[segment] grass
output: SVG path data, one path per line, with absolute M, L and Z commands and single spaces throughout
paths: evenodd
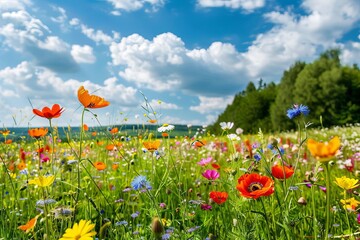
M 0 206 L 0 239 L 58 239 L 71 227 L 82 219 L 89 220 L 95 224 L 96 238 L 101 239 L 324 239 L 326 230 L 326 193 L 322 190 L 326 183 L 325 166 L 312 157 L 306 148 L 306 138 L 327 141 L 334 135 L 340 136 L 342 146 L 340 152 L 329 164 L 330 182 L 327 187 L 330 210 L 328 231 L 331 238 L 355 238 L 360 232 L 357 216 L 357 206 L 346 210 L 340 200 L 352 198 L 360 200 L 356 188 L 346 192 L 334 183 L 335 179 L 344 176 L 357 179 L 360 147 L 359 126 L 348 126 L 328 129 L 307 129 L 302 127 L 301 131 L 282 133 L 270 136 L 260 133 L 256 135 L 240 135 L 241 141 L 232 141 L 225 135 L 233 133 L 231 129 L 220 136 L 215 136 L 206 131 L 193 135 L 185 136 L 175 136 L 175 132 L 170 132 L 168 138 L 163 138 L 154 130 L 144 131 L 142 135 L 124 136 L 122 131 L 112 135 L 103 127 L 103 133 L 94 136 L 89 132 L 83 132 L 82 137 L 69 131 L 67 141 L 57 141 L 56 135 L 47 135 L 39 139 L 23 139 L 0 145 L 2 172 L 0 179 L 0 186 L 2 198 Z M 271 195 L 253 199 L 243 197 L 237 189 L 238 178 L 248 172 L 258 173 L 271 178 L 274 182 L 275 191 Z M 287 180 L 278 180 L 271 175 L 271 168 L 275 162 L 280 163 L 282 159 L 295 168 L 295 173 Z M 55 182 L 46 188 L 27 183 L 37 176 L 55 175 Z M 211 191 L 228 192 L 228 197 L 224 203 L 218 204 L 208 197 Z M 220 177 L 214 180 L 208 180 L 201 174 L 208 169 L 214 169 L 212 163 L 218 164 Z M 150 151 L 145 149 L 142 142 L 153 140 L 157 135 L 161 142 L 158 150 Z M 34 228 L 27 233 L 17 228 L 37 216 L 38 220 Z M 138 176 L 144 176 L 147 180 L 134 187 L 134 179 Z M 105 170 L 97 170 L 97 161 L 106 164 Z M 212 160 L 203 167 L 197 163 L 206 158 Z M 156 218 L 160 219 L 158 229 L 153 228 L 152 223 Z M 195 147 L 194 140 L 199 140 L 206 145 L 199 147 Z M 211 205 L 211 210 L 202 210 L 202 204 Z M 110 143 L 116 146 L 113 150 L 105 149 Z M 251 153 L 245 143 L 246 139 L 251 143 Z M 354 159 L 352 172 L 348 170 L 351 164 L 350 159 Z M 37 149 L 49 147 L 40 154 Z M 312 182 L 312 187 L 308 187 L 304 181 Z M 269 149 L 271 143 L 279 148 Z M 22 169 L 21 162 L 26 163 L 26 168 Z M 40 163 L 46 156 L 50 160 Z M 40 200 L 47 200 L 45 206 Z M 262 158 L 256 161 L 255 155 Z M 23 150 L 25 158 L 20 157 Z

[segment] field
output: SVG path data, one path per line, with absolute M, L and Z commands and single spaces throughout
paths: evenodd
M 3 137 L 0 156 L 2 171 L 0 182 L 2 195 L 0 233 L 1 239 L 217 239 L 354 239 L 360 234 L 358 208 L 359 203 L 358 182 L 358 162 L 360 158 L 360 125 L 330 128 L 312 128 L 303 122 L 304 111 L 290 117 L 299 124 L 297 131 L 280 133 L 272 135 L 263 134 L 260 129 L 258 135 L 244 135 L 240 129 L 234 130 L 231 122 L 222 124 L 223 133 L 216 137 L 205 128 L 187 132 L 187 136 L 176 136 L 176 127 L 167 124 L 131 134 L 115 128 L 97 128 L 96 132 L 84 126 L 76 134 L 69 127 L 65 138 L 57 137 L 57 128 L 51 125 L 51 118 L 61 116 L 61 109 L 56 106 L 54 115 L 43 115 L 50 120 L 47 128 L 29 129 L 28 136 L 12 140 L 11 132 L 5 129 L 1 131 Z M 84 104 L 83 114 L 87 114 L 88 104 Z M 82 118 L 79 125 L 83 126 Z

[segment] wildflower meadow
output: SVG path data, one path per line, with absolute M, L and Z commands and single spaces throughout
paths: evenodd
M 66 108 L 52 103 L 40 109 L 33 109 L 34 117 L 47 118 L 49 125 L 28 129 L 28 135 L 17 138 L 4 126 L 1 131 L 2 137 L 0 156 L 2 171 L 0 182 L 2 198 L 0 208 L 0 239 L 59 239 L 63 240 L 108 239 L 197 239 L 201 240 L 228 239 L 357 239 L 360 235 L 360 225 L 358 180 L 360 153 L 360 125 L 326 128 L 314 128 L 305 118 L 313 110 L 302 104 L 290 105 L 284 115 L 297 125 L 296 131 L 265 134 L 259 129 L 257 134 L 249 135 L 241 129 L 235 129 L 232 122 L 221 122 L 222 133 L 215 135 L 204 127 L 181 136 L 176 134 L 176 127 L 170 123 L 160 123 L 149 105 L 144 106 L 145 115 L 150 116 L 147 123 L 157 126 L 154 131 L 147 129 L 145 124 L 130 135 L 123 132 L 120 126 L 108 127 L 99 123 L 95 131 L 83 121 L 85 115 L 96 115 L 97 108 L 104 108 L 111 104 L 105 97 L 90 94 L 83 86 L 78 89 L 78 99 L 82 118 L 78 119 L 79 133 L 74 133 L 69 126 L 65 139 L 59 137 L 58 128 L 51 120 L 61 117 Z

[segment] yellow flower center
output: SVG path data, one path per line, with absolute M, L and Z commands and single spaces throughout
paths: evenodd
M 81 237 L 81 235 L 79 234 L 75 236 L 74 239 L 75 240 L 79 240 Z

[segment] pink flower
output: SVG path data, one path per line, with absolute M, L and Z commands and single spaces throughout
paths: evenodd
M 207 170 L 203 173 L 202 174 L 203 176 L 209 180 L 215 180 L 220 177 L 220 174 L 215 170 Z
M 43 154 L 40 154 L 41 162 L 44 162 L 42 163 L 47 162 L 51 159 L 49 157 Z
M 208 164 L 213 160 L 211 156 L 210 157 L 202 159 L 200 160 L 202 161 L 197 162 L 198 165 L 203 166 L 207 165 Z

